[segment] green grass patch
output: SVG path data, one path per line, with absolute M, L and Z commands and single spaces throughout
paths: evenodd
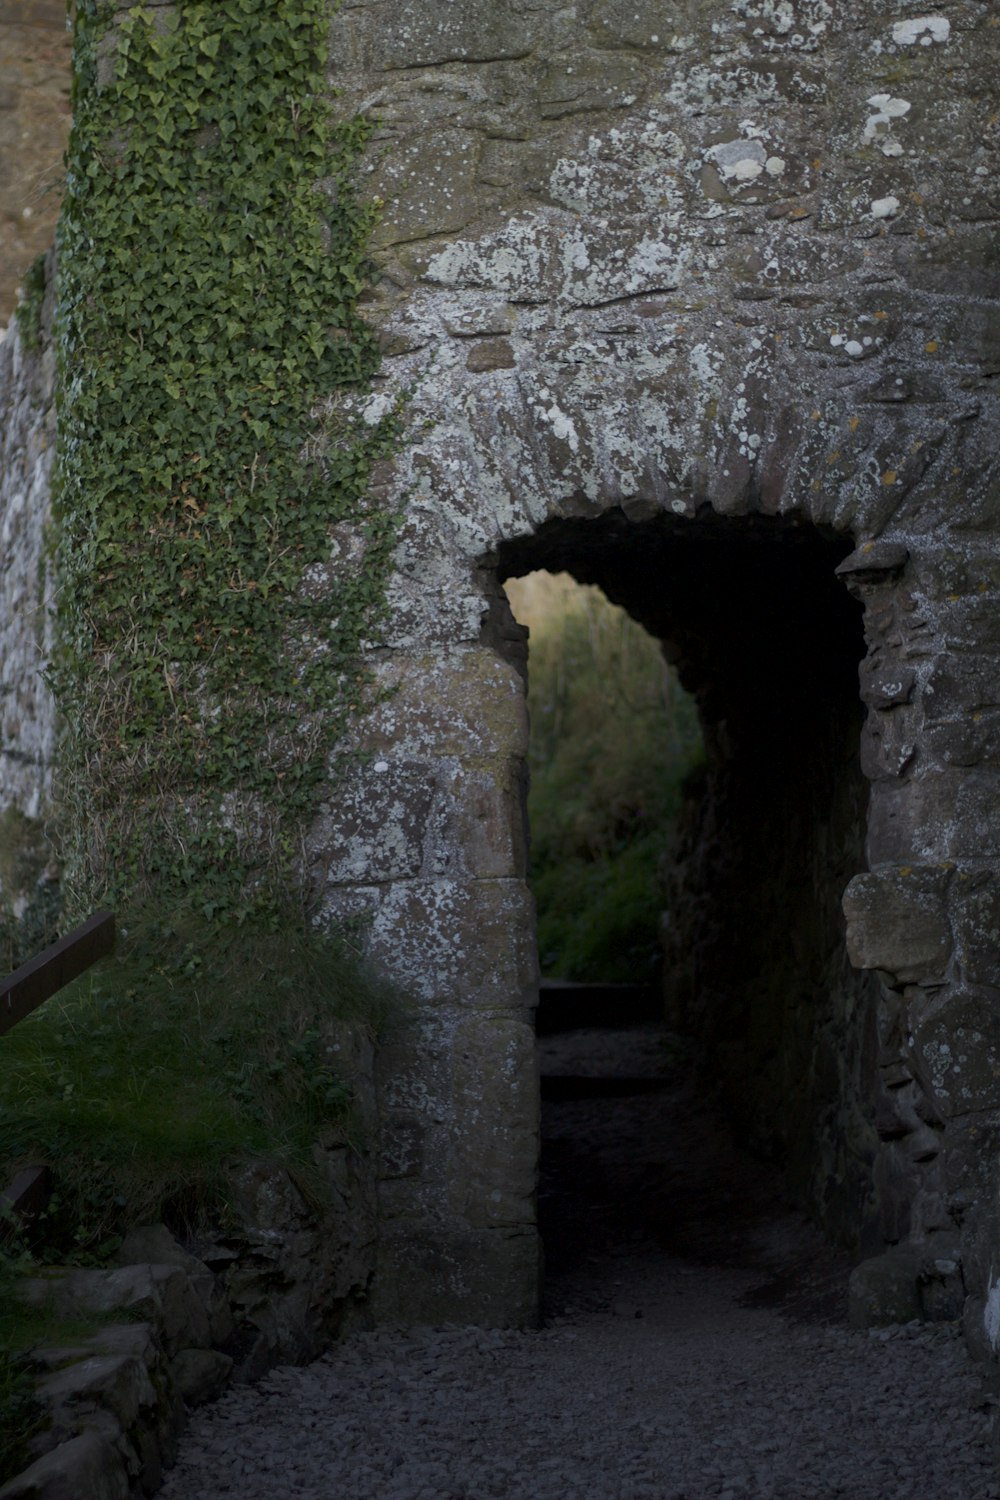
M 353 1048 L 358 1035 L 373 1036 L 387 1024 L 395 1003 L 388 990 L 368 975 L 343 939 L 291 927 L 280 930 L 221 929 L 195 918 L 168 927 L 147 918 L 127 924 L 118 952 L 0 1039 L 0 1169 L 9 1175 L 28 1162 L 49 1165 L 56 1189 L 42 1228 L 41 1259 L 102 1260 L 131 1225 L 164 1219 L 177 1229 L 225 1212 L 227 1181 L 235 1164 L 263 1157 L 286 1164 L 308 1194 L 320 1191 L 311 1156 L 316 1143 L 356 1131 L 353 1107 Z
M 685 780 L 703 758 L 695 703 L 681 689 L 657 642 L 594 587 L 582 587 L 566 576 L 538 574 L 507 584 L 517 616 L 531 627 L 529 668 L 531 880 L 537 903 L 539 952 L 543 975 L 577 980 L 644 981 L 654 976 L 660 960 L 658 929 L 666 873 Z

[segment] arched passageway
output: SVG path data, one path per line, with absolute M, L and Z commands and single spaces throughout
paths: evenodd
M 850 968 L 844 945 L 843 890 L 863 865 L 867 788 L 858 761 L 862 720 L 857 670 L 864 651 L 861 610 L 834 573 L 851 544 L 794 520 L 708 516 L 704 520 L 632 522 L 614 510 L 594 520 L 555 520 L 499 550 L 495 572 L 500 581 L 540 568 L 569 572 L 581 582 L 596 584 L 658 639 L 700 708 L 707 754 L 705 769 L 687 800 L 679 858 L 668 895 L 664 988 L 666 1019 L 700 1044 L 703 1088 L 720 1096 L 742 1143 L 783 1168 L 794 1196 L 818 1216 L 830 1234 L 856 1251 L 875 1249 L 879 1239 L 871 1177 L 876 1141 L 871 1110 L 876 1067 L 874 981 Z M 523 665 L 523 644 L 508 630 L 508 654 Z
M 540 571 L 504 583 L 512 611 L 529 632 L 528 711 L 530 727 L 528 761 L 529 884 L 535 899 L 541 992 L 537 1029 L 557 1024 L 571 999 L 574 1016 L 589 1005 L 595 1015 L 658 1014 L 662 1009 L 662 923 L 666 874 L 674 855 L 680 813 L 688 783 L 701 769 L 704 752 L 696 705 L 665 658 L 661 644 L 597 587 L 578 584 L 569 574 Z

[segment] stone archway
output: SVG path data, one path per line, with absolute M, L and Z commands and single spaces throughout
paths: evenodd
M 753 1148 L 784 1165 L 794 1190 L 836 1235 L 858 1248 L 879 1242 L 870 1168 L 877 1144 L 868 1106 L 875 1086 L 876 985 L 849 967 L 840 898 L 850 878 L 863 868 L 867 787 L 858 762 L 862 722 L 857 668 L 864 651 L 861 608 L 834 573 L 852 545 L 793 518 L 667 517 L 632 523 L 619 510 L 587 521 L 557 520 L 498 548 L 500 578 L 543 566 L 598 585 L 661 642 L 699 706 L 708 759 L 696 799 L 689 801 L 683 859 L 673 881 L 665 978 L 667 1010 L 673 1023 L 709 1048 L 711 1083 L 724 1092 L 730 1117 Z
M 386 1062 L 381 1305 L 402 1316 L 530 1318 L 537 1265 L 531 1198 L 535 1129 L 529 1069 L 534 960 L 523 884 L 519 778 L 524 738 L 516 637 L 494 586 L 496 575 L 570 525 L 639 536 L 646 525 L 709 542 L 723 521 L 749 536 L 811 530 L 865 611 L 860 701 L 825 730 L 847 759 L 850 715 L 869 801 L 861 851 L 862 782 L 844 774 L 843 848 L 827 850 L 818 968 L 806 988 L 842 996 L 843 1031 L 828 1026 L 816 1062 L 831 1115 L 809 1131 L 839 1143 L 800 1162 L 803 1189 L 862 1253 L 908 1241 L 948 1265 L 964 1240 L 966 1285 L 980 1314 L 1000 1265 L 993 1201 L 1000 1097 L 996 1082 L 998 829 L 996 421 L 997 307 L 981 108 L 1000 35 L 977 3 L 904 24 L 859 5 L 683 4 L 666 26 L 659 6 L 518 9 L 515 23 L 464 0 L 441 23 L 431 7 L 350 7 L 334 21 L 345 110 L 377 100 L 382 132 L 370 155 L 370 181 L 385 201 L 370 310 L 385 347 L 384 386 L 360 409 L 372 418 L 405 391 L 412 440 L 377 479 L 403 517 L 388 616 L 371 661 L 398 694 L 360 733 L 373 758 L 314 845 L 326 911 L 371 913 L 371 948 L 419 994 L 421 1020 L 411 1046 Z M 698 630 L 675 629 L 676 648 L 694 686 L 728 686 L 707 609 L 715 585 L 707 572 Z M 695 891 L 713 876 L 711 828 L 688 861 Z M 847 885 L 847 948 L 858 979 L 842 964 L 836 880 Z M 720 772 L 709 808 L 738 793 Z M 342 821 L 350 833 L 350 859 L 332 846 Z M 800 657 L 808 673 L 825 649 L 818 641 Z M 737 1022 L 721 1001 L 706 1026 Z M 691 932 L 691 911 L 678 902 L 678 933 Z
M 386 653 L 378 667 L 393 692 L 359 741 L 373 757 L 353 775 L 336 826 L 349 836 L 324 873 L 328 915 L 364 916 L 372 953 L 406 983 L 419 1002 L 419 1020 L 384 1058 L 381 1269 L 375 1287 L 375 1310 L 391 1316 L 531 1322 L 536 1310 L 540 1269 L 533 1201 L 538 1134 L 531 1009 L 537 996 L 532 910 L 524 880 L 525 632 L 513 622 L 500 581 L 539 565 L 599 584 L 666 645 L 701 703 L 711 751 L 707 791 L 689 841 L 675 906 L 668 999 L 713 1049 L 734 1115 L 753 1144 L 782 1161 L 795 1189 L 840 1240 L 869 1255 L 914 1233 L 918 1238 L 954 1228 L 941 1210 L 945 1120 L 899 1037 L 899 1003 L 894 987 L 908 982 L 905 955 L 890 959 L 866 949 L 866 923 L 852 929 L 853 970 L 846 955 L 841 899 L 847 883 L 852 916 L 867 901 L 878 942 L 888 939 L 883 876 L 860 874 L 885 835 L 869 816 L 867 779 L 905 685 L 888 682 L 872 623 L 906 604 L 902 549 L 858 548 L 828 525 L 818 527 L 801 515 L 722 515 L 711 508 L 630 517 L 621 505 L 584 515 L 551 514 L 529 531 L 518 523 L 475 561 L 469 582 L 480 592 L 475 640 L 444 641 L 435 651 Z M 876 601 L 865 655 L 862 607 L 850 596 L 863 591 Z M 889 700 L 866 717 L 859 694 Z

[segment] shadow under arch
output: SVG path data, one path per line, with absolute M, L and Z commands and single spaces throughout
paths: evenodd
M 499 582 L 539 569 L 568 572 L 582 583 L 597 585 L 657 639 L 700 708 L 707 768 L 685 811 L 681 854 L 672 880 L 666 936 L 665 1013 L 674 1027 L 698 1038 L 705 1059 L 706 1085 L 719 1093 L 742 1141 L 784 1168 L 794 1196 L 818 1216 L 829 1233 L 856 1253 L 872 1253 L 881 1243 L 871 1170 L 878 1144 L 872 1122 L 877 1078 L 876 981 L 852 969 L 846 955 L 841 898 L 850 878 L 863 868 L 868 788 L 860 768 L 859 743 L 864 714 L 857 672 L 865 651 L 861 608 L 834 573 L 854 543 L 797 517 L 662 516 L 638 523 L 611 509 L 595 518 L 550 518 L 531 535 L 506 540 L 485 563 Z M 495 645 L 523 668 L 525 645 L 499 597 L 486 627 Z

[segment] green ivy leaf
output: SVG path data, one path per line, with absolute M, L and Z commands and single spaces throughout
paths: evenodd
M 327 0 L 220 0 L 174 13 L 81 6 L 76 35 L 78 76 L 92 78 L 110 27 L 117 28 L 115 89 L 82 89 L 75 114 L 59 260 L 61 405 L 57 481 L 60 526 L 58 650 L 52 675 L 68 729 L 60 753 L 67 785 L 77 779 L 102 830 L 103 864 L 81 830 L 79 868 L 100 882 L 116 867 L 166 885 L 218 878 L 213 860 L 171 834 L 173 824 L 201 808 L 206 829 L 217 828 L 222 790 L 261 799 L 290 830 L 309 813 L 337 736 L 358 696 L 358 642 L 377 631 L 394 532 L 390 517 L 372 527 L 363 578 L 338 578 L 321 602 L 302 591 L 305 569 L 329 555 L 329 526 L 339 517 L 368 518 L 367 475 L 389 432 L 332 419 L 320 435 L 312 411 L 341 385 L 366 383 L 378 364 L 374 339 L 354 310 L 373 213 L 353 198 L 352 167 L 371 130 L 368 122 L 333 122 L 322 92 Z M 220 909 L 247 912 L 264 855 L 248 834 Z M 328 228 L 336 253 L 323 250 L 315 179 L 322 174 L 337 182 Z M 274 683 L 289 681 L 289 643 L 301 639 L 324 648 L 298 662 L 285 704 L 274 698 Z M 152 840 L 140 809 L 156 806 L 164 837 Z M 317 738 L 302 738 L 302 715 L 315 710 L 323 723 Z M 318 442 L 323 459 L 303 462 Z

